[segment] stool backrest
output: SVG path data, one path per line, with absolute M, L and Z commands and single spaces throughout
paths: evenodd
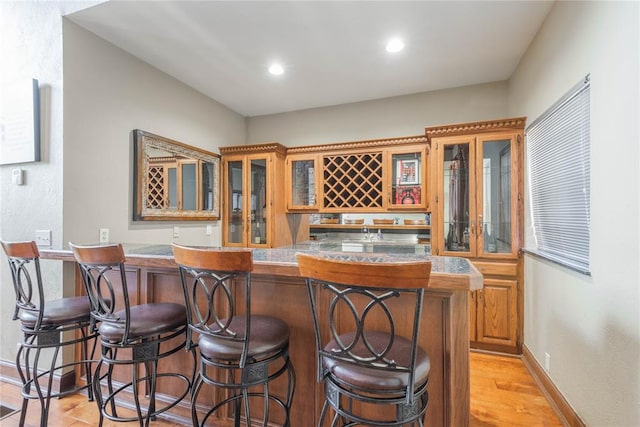
M 106 322 L 117 325 L 124 330 L 122 342 L 126 343 L 129 338 L 130 324 L 130 303 L 124 265 L 125 259 L 124 250 L 120 244 L 92 246 L 81 246 L 69 243 L 78 264 L 83 281 L 84 287 L 91 304 L 91 315 L 94 322 Z M 114 314 L 121 294 L 122 296 L 124 314 Z
M 416 359 L 418 349 L 419 331 L 424 290 L 428 285 L 432 262 L 426 261 L 395 263 L 386 262 L 382 259 L 371 260 L 366 256 L 336 254 L 319 257 L 298 253 L 297 258 L 300 273 L 306 280 L 314 322 L 318 359 L 318 380 L 322 381 L 327 374 L 325 367 L 329 359 L 377 370 L 389 370 L 405 372 L 408 376 L 407 397 L 412 400 Z M 398 335 L 412 341 L 405 363 L 387 357 Z
M 175 261 L 178 265 L 186 303 L 189 329 L 187 339 L 188 349 L 193 345 L 193 332 L 221 339 L 242 343 L 243 347 L 240 366 L 244 367 L 246 363 L 249 333 L 251 326 L 251 273 L 253 266 L 251 250 L 243 250 L 191 247 L 172 244 Z M 231 330 L 232 323 L 238 314 L 246 318 L 243 331 Z M 245 299 L 244 304 L 237 305 L 236 295 Z
M 32 329 L 38 330 L 42 323 L 45 301 L 39 259 L 39 252 L 36 243 L 32 241 L 16 242 L 0 241 L 2 247 L 8 259 L 10 269 L 16 298 L 15 310 L 12 319 L 17 321 L 20 310 L 31 312 L 37 319 Z

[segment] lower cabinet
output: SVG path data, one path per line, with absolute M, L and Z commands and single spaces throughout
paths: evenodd
M 520 295 L 518 276 L 518 264 L 506 262 L 485 262 L 479 261 L 473 263 L 484 274 L 484 286 L 482 290 L 473 292 L 469 300 L 470 308 L 470 336 L 471 348 L 520 354 L 522 342 L 521 334 Z

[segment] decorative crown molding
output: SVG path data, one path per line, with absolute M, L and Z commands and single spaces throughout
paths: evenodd
M 434 137 L 451 136 L 472 133 L 481 133 L 505 130 L 523 130 L 526 122 L 526 117 L 519 117 L 517 118 L 503 119 L 450 125 L 429 127 L 425 128 L 425 133 L 428 140 Z
M 287 148 L 287 154 L 297 154 L 317 152 L 323 152 L 341 150 L 357 149 L 362 148 L 383 147 L 413 144 L 426 144 L 428 141 L 426 137 L 422 135 L 411 136 L 395 138 L 391 138 L 368 140 L 326 144 L 309 146 L 291 147 Z
M 287 148 L 281 144 L 276 142 L 270 142 L 261 144 L 241 146 L 220 147 L 220 152 L 222 155 L 237 154 L 262 153 L 260 152 L 275 152 L 280 154 L 284 156 L 287 152 Z

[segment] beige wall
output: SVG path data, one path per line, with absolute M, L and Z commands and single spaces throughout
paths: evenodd
M 343 105 L 248 118 L 247 123 L 247 143 L 277 141 L 287 146 L 298 146 L 424 134 L 424 127 L 433 125 L 502 118 L 507 115 L 507 82 L 492 83 L 396 97 Z
M 3 57 L 0 66 L 0 87 L 16 78 L 34 77 L 39 80 L 41 100 L 41 128 L 42 162 L 0 166 L 0 238 L 7 240 L 31 240 L 35 238 L 34 230 L 43 229 L 52 230 L 52 242 L 56 245 L 62 244 L 62 196 L 63 192 L 62 177 L 63 158 L 62 59 L 62 13 L 73 11 L 74 6 L 61 4 L 57 2 L 38 3 L 32 2 L 0 2 L 0 44 Z M 18 325 L 11 320 L 16 297 L 11 286 L 11 276 L 4 254 L 0 258 L 0 359 L 12 364 L 15 358 L 16 344 L 21 338 Z M 47 278 L 46 296 L 50 299 L 59 298 L 63 295 L 62 282 L 62 265 L 58 262 L 42 262 L 43 275 Z M 11 171 L 14 167 L 25 170 L 25 184 L 21 186 L 11 184 Z
M 527 256 L 525 260 L 525 344 L 543 366 L 545 352 L 551 356 L 550 376 L 556 385 L 589 426 L 640 426 L 640 294 L 639 249 L 640 225 L 639 131 L 639 37 L 639 2 L 557 2 L 511 79 L 509 86 L 509 115 L 527 115 L 531 122 L 587 74 L 591 73 L 591 277 L 574 273 L 564 268 Z M 527 242 L 531 242 L 531 219 L 527 218 Z
M 53 247 L 59 247 L 69 241 L 94 242 L 98 240 L 98 228 L 109 227 L 111 240 L 122 242 L 167 243 L 174 241 L 186 243 L 219 245 L 221 241 L 219 222 L 213 223 L 213 235 L 205 235 L 205 223 L 133 223 L 131 205 L 132 148 L 130 134 L 132 129 L 139 128 L 217 152 L 219 146 L 243 144 L 246 139 L 245 118 L 66 20 L 61 16 L 80 8 L 91 6 L 91 1 L 75 4 L 64 2 L 0 2 L 0 24 L 3 47 L 2 79 L 15 76 L 34 76 L 40 80 L 41 98 L 43 161 L 15 166 L 0 166 L 0 237 L 7 240 L 32 240 L 36 229 L 51 229 Z M 0 309 L 0 360 L 11 365 L 15 357 L 15 344 L 20 340 L 19 325 L 11 320 L 15 298 L 10 287 L 2 286 Z M 47 299 L 53 299 L 73 292 L 73 269 L 54 261 L 43 261 L 43 274 L 47 280 Z M 26 170 L 26 186 L 9 185 L 11 169 L 18 166 Z M 6 285 L 12 280 L 5 260 L 0 263 L 0 282 Z M 180 226 L 180 239 L 171 238 L 174 225 Z M 63 275 L 67 284 L 63 286 Z
M 64 111 L 66 119 L 64 125 L 64 241 L 85 242 L 97 242 L 99 228 L 109 228 L 111 241 L 118 242 L 153 243 L 221 244 L 220 221 L 213 222 L 213 235 L 205 235 L 205 222 L 132 222 L 132 150 L 131 131 L 137 128 L 191 145 L 216 152 L 220 146 L 245 144 L 245 118 L 69 21 L 64 19 Z M 179 226 L 180 238 L 173 239 L 173 226 Z

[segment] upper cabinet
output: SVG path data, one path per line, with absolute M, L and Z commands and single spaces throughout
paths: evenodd
M 427 185 L 428 167 L 428 147 L 425 136 L 374 140 L 304 147 L 294 147 L 288 149 L 286 168 L 287 210 L 291 212 L 316 211 L 321 212 L 343 212 L 347 211 L 380 212 L 399 210 L 423 212 L 429 208 L 429 189 Z
M 223 245 L 243 247 L 276 247 L 291 244 L 296 238 L 295 230 L 289 225 L 285 210 L 285 194 L 282 190 L 284 183 L 285 147 L 277 143 L 271 143 L 250 146 L 222 147 L 223 205 Z
M 522 144 L 524 119 L 511 119 L 502 121 L 471 123 L 473 124 L 427 128 L 426 133 L 430 140 L 433 153 L 435 176 L 433 187 L 435 205 L 432 214 L 432 252 L 437 255 L 464 256 L 490 258 L 516 258 L 521 244 L 522 198 L 523 185 L 522 172 Z
M 321 169 L 319 166 L 319 157 L 315 154 L 302 154 L 298 155 L 288 155 L 286 161 L 285 188 L 287 188 L 287 209 L 291 211 L 297 211 L 318 210 L 319 206 L 319 202 L 317 186 L 321 181 L 319 174 Z

